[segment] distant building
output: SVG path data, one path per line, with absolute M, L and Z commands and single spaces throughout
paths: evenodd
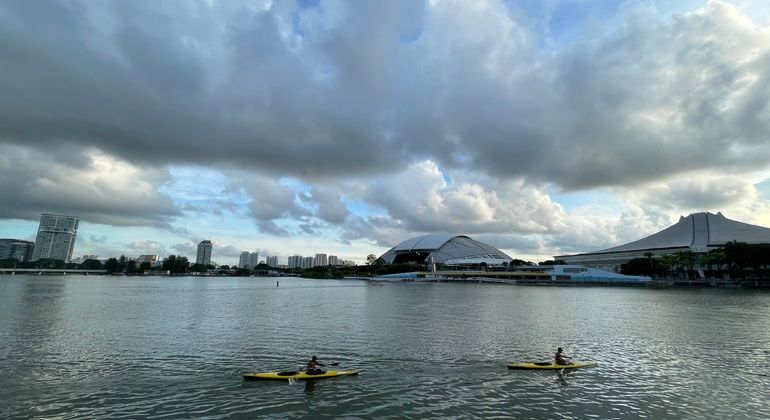
M 311 268 L 316 266 L 316 259 L 313 257 L 304 257 L 297 255 L 289 256 L 287 266 L 289 268 Z M 271 265 L 271 267 L 277 266 L 277 260 L 275 265 Z
M 333 255 L 330 255 L 328 258 L 328 265 L 335 266 L 341 265 L 341 263 L 338 257 Z
M 721 212 L 714 214 L 705 212 L 691 214 L 686 217 L 681 217 L 677 223 L 659 232 L 633 242 L 607 249 L 581 254 L 553 256 L 557 260 L 561 260 L 567 263 L 614 271 L 619 271 L 621 265 L 635 258 L 645 258 L 649 255 L 656 256 L 669 255 L 678 252 L 690 252 L 701 254 L 723 246 L 728 242 L 734 241 L 752 244 L 770 243 L 770 228 L 747 224 L 726 218 Z
M 243 251 L 240 256 L 239 259 L 238 267 L 241 268 L 245 268 L 249 265 L 247 263 L 250 253 L 247 251 Z
M 328 264 L 328 259 L 326 254 L 316 254 L 315 257 L 314 266 L 327 266 Z
M 266 257 L 266 264 L 270 267 L 277 267 L 278 265 L 278 257 L 276 256 L 270 256 Z
M 212 246 L 212 242 L 209 240 L 202 240 L 198 245 L 196 259 L 196 264 L 209 265 L 211 264 Z
M 90 260 L 99 260 L 99 255 L 95 254 L 84 254 L 82 258 L 83 261 Z
M 42 214 L 31 260 L 48 259 L 54 259 L 69 262 L 72 256 L 79 223 L 78 217 L 52 214 Z
M 311 268 L 315 266 L 315 261 L 314 257 L 302 257 L 300 265 L 300 268 Z
M 251 252 L 245 251 L 241 253 L 238 266 L 240 268 L 246 268 L 251 269 L 255 268 L 258 264 L 259 258 L 259 252 Z
M 491 267 L 507 265 L 511 260 L 509 256 L 496 248 L 490 245 L 474 240 L 467 236 L 447 234 L 430 234 L 409 239 L 404 241 L 392 248 L 380 257 L 388 264 L 412 263 L 417 264 L 442 264 L 450 266 L 472 266 L 484 264 Z
M 300 268 L 301 266 L 302 259 L 303 257 L 296 255 L 294 256 L 289 256 L 288 258 L 287 267 L 291 269 L 292 268 Z
M 15 259 L 21 262 L 28 261 L 31 259 L 34 246 L 34 242 L 15 239 L 0 239 L 0 260 L 9 259 Z
M 162 267 L 162 258 L 158 255 L 140 255 L 136 261 L 140 268 L 143 263 L 149 263 L 151 268 L 158 268 Z

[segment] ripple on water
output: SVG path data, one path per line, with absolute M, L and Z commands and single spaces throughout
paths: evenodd
M 724 291 L 652 291 L 639 289 L 549 288 L 472 285 L 389 284 L 378 288 L 358 282 L 281 279 L 281 287 L 260 279 L 185 279 L 29 278 L 13 276 L 0 297 L 0 361 L 5 375 L 0 377 L 4 403 L 0 408 L 1 417 L 90 418 L 360 417 L 405 418 L 770 418 L 767 401 L 768 378 L 770 295 Z M 240 372 L 297 369 L 314 353 L 326 362 L 340 362 L 340 368 L 360 368 L 362 375 L 303 383 L 241 381 Z M 510 361 L 549 360 L 556 346 L 562 346 L 578 359 L 598 361 L 598 367 L 564 372 L 511 371 L 504 366 Z

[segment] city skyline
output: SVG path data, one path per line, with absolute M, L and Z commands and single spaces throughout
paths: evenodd
M 0 3 L 4 43 L 0 53 L 14 62 L 0 68 L 0 209 L 0 237 L 34 241 L 41 213 L 77 215 L 80 221 L 73 255 L 184 255 L 194 260 L 199 242 L 210 239 L 212 260 L 235 266 L 244 250 L 281 258 L 322 253 L 363 264 L 368 254 L 380 255 L 406 238 L 432 233 L 464 234 L 493 245 L 514 258 L 535 261 L 611 247 L 655 233 L 691 213 L 708 211 L 760 226 L 770 226 L 770 63 L 770 3 L 756 0 L 586 2 L 582 1 L 395 2 L 184 2 L 12 2 Z

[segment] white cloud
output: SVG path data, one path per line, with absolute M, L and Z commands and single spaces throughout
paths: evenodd
M 180 213 L 201 225 L 175 229 L 188 239 L 232 216 L 249 216 L 264 236 L 327 235 L 351 244 L 363 239 L 390 245 L 418 233 L 444 231 L 486 236 L 513 247 L 571 249 L 610 246 L 653 231 L 688 211 L 721 210 L 767 224 L 770 211 L 749 178 L 767 169 L 770 158 L 770 24 L 749 14 L 768 10 L 760 3 L 711 1 L 686 13 L 660 15 L 648 4 L 617 7 L 610 23 L 598 30 L 581 21 L 574 37 L 555 39 L 548 29 L 555 2 L 543 7 L 542 25 L 521 6 L 501 2 L 363 2 L 327 1 L 304 7 L 290 2 L 137 2 L 2 3 L 0 9 L 0 56 L 9 58 L 0 72 L 0 192 L 8 200 L 0 209 L 0 218 L 36 219 L 41 211 L 74 213 L 89 221 L 119 226 L 147 225 L 169 229 Z M 618 202 L 569 209 L 553 201 L 546 188 L 563 191 L 604 191 Z M 203 173 L 186 173 L 186 191 L 165 191 L 170 166 L 207 169 L 222 175 L 212 180 Z M 347 206 L 352 201 L 376 209 L 370 212 Z M 174 196 L 183 212 L 167 196 Z

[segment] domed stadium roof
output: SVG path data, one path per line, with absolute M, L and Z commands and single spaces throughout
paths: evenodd
M 615 247 L 581 254 L 554 256 L 556 260 L 562 260 L 570 264 L 579 264 L 608 269 L 614 269 L 634 258 L 642 258 L 648 253 L 655 255 L 664 255 L 688 251 L 701 253 L 720 247 L 731 241 L 744 242 L 750 244 L 770 243 L 770 228 L 748 224 L 726 218 L 720 211 L 716 214 L 705 212 L 690 214 L 686 217 L 681 217 L 677 223 L 661 231 L 641 239 Z
M 487 244 L 474 240 L 467 236 L 461 235 L 439 234 L 429 234 L 408 239 L 395 246 L 380 257 L 389 264 L 396 263 L 416 263 L 421 264 L 427 262 L 440 263 L 449 265 L 476 264 L 485 263 L 489 265 L 499 265 L 505 262 L 510 262 L 511 258 L 499 250 Z

